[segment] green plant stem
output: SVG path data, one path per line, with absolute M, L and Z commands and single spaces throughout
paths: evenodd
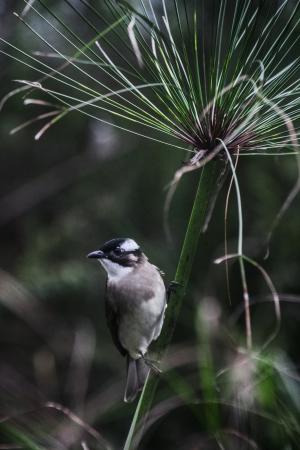
M 3 436 L 8 438 L 11 444 L 16 446 L 20 445 L 20 449 L 21 448 L 25 450 L 45 450 L 45 447 L 39 445 L 34 442 L 31 438 L 31 437 L 19 430 L 15 427 L 14 426 L 3 423 L 4 424 L 0 424 L 0 431 L 3 435 Z M 8 445 L 7 448 L 9 448 Z
M 175 281 L 180 285 L 170 296 L 163 329 L 156 347 L 158 355 L 158 359 L 161 359 L 172 339 L 176 324 L 190 278 L 200 236 L 205 220 L 211 195 L 217 181 L 219 173 L 217 161 L 212 161 L 202 170 L 192 210 L 186 232 L 175 276 Z M 140 397 L 131 425 L 124 448 L 124 450 L 133 450 L 138 444 L 139 438 L 142 434 L 153 400 L 159 379 L 158 375 L 152 374 L 148 377 Z

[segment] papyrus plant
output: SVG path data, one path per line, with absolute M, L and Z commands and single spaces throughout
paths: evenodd
M 179 284 L 179 289 L 173 294 L 159 348 L 160 355 L 170 340 L 190 275 L 201 229 L 205 221 L 209 199 L 219 181 L 220 171 L 217 166 L 219 160 L 231 170 L 238 197 L 240 228 L 238 252 L 233 256 L 239 258 L 244 291 L 247 345 L 250 350 L 252 344 L 251 325 L 242 244 L 242 225 L 241 202 L 235 168 L 238 157 L 295 154 L 298 166 L 298 143 L 300 107 L 300 58 L 297 52 L 299 45 L 300 1 L 240 0 L 162 0 L 154 2 L 150 0 L 126 1 L 109 0 L 90 2 L 86 0 L 62 0 L 63 9 L 51 7 L 51 2 L 40 0 L 26 2 L 26 9 L 16 15 L 37 39 L 38 49 L 25 45 L 21 48 L 7 41 L 3 52 L 26 66 L 32 73 L 30 79 L 18 81 L 22 85 L 8 95 L 23 93 L 25 104 L 44 105 L 47 110 L 29 122 L 18 127 L 14 132 L 33 122 L 43 122 L 34 136 L 38 140 L 50 127 L 70 113 L 78 112 L 186 153 L 187 163 L 176 172 L 171 188 L 175 186 L 183 174 L 204 167 L 187 229 L 175 279 Z M 139 420 L 149 409 L 156 386 L 156 378 L 148 381 L 142 394 L 125 448 L 132 448 L 132 438 Z M 266 273 L 261 271 L 275 298 L 276 314 L 279 319 L 278 302 L 271 282 Z M 298 192 L 298 181 L 278 217 L 279 218 Z M 81 29 L 72 27 L 72 15 L 81 21 Z

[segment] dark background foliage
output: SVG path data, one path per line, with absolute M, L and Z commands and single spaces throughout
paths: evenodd
M 173 277 L 198 176 L 192 173 L 183 179 L 173 201 L 169 218 L 174 245 L 168 244 L 163 228 L 163 210 L 166 186 L 185 157 L 181 151 L 162 146 L 73 113 L 47 132 L 41 140 L 34 142 L 35 125 L 10 137 L 9 131 L 32 116 L 32 106 L 24 107 L 19 97 L 10 100 L 1 112 L 0 129 L 1 141 L 0 164 L 0 330 L 0 417 L 12 416 L 0 440 L 1 444 L 14 442 L 15 429 L 49 448 L 79 447 L 83 439 L 94 449 L 100 438 L 72 422 L 69 415 L 52 407 L 38 409 L 50 401 L 70 409 L 102 434 L 113 445 L 120 446 L 126 436 L 134 406 L 122 404 L 125 363 L 113 347 L 104 319 L 103 297 L 105 278 L 99 266 L 85 259 L 85 255 L 108 239 L 118 236 L 129 236 L 137 240 L 154 263 L 166 272 L 167 281 Z M 157 400 L 163 399 L 159 410 L 163 418 L 151 428 L 143 448 L 219 448 L 209 439 L 207 422 L 203 417 L 204 406 L 191 405 L 203 389 L 196 367 L 206 351 L 202 320 L 210 327 L 210 346 L 216 372 L 225 367 L 233 368 L 240 355 L 237 347 L 244 345 L 244 328 L 240 279 L 237 265 L 230 264 L 231 305 L 227 293 L 225 267 L 212 264 L 215 258 L 224 254 L 224 207 L 226 192 L 225 187 L 218 200 L 209 230 L 202 237 L 202 242 L 193 271 L 192 281 L 166 363 L 171 370 L 163 375 Z M 264 241 L 272 222 L 296 176 L 296 165 L 293 157 L 277 157 L 242 156 L 238 168 L 245 218 L 245 251 L 267 269 L 278 291 L 283 294 L 281 331 L 269 353 L 296 371 L 299 363 L 299 277 L 300 231 L 299 198 L 295 201 L 274 234 L 268 260 L 264 261 Z M 254 414 L 255 404 L 243 399 L 240 410 L 223 405 L 219 412 L 221 428 L 235 430 L 259 442 L 260 449 L 299 449 L 287 430 L 268 425 L 267 419 Z M 247 273 L 252 300 L 258 303 L 252 308 L 254 343 L 258 349 L 270 332 L 274 320 L 273 309 L 265 284 L 257 271 L 249 269 Z M 30 35 L 11 13 L 22 5 L 22 1 L 3 1 L 0 6 L 0 36 L 19 44 L 27 39 L 27 48 L 32 48 Z M 273 393 L 276 383 L 267 373 L 260 385 L 260 394 L 266 410 L 276 414 L 290 408 L 300 412 L 286 393 L 284 406 Z M 1 54 L 0 59 L 0 98 L 16 87 L 12 79 L 26 77 L 26 70 Z M 229 249 L 235 250 L 237 234 L 237 218 L 234 195 L 232 195 L 228 223 Z M 252 384 L 252 366 L 246 363 L 244 372 L 227 384 L 221 379 L 219 389 L 234 387 L 239 392 L 239 383 Z M 229 448 L 252 448 L 232 432 Z M 195 389 L 190 401 L 188 385 Z M 201 320 L 196 318 L 202 304 Z M 264 366 L 261 371 L 272 371 Z

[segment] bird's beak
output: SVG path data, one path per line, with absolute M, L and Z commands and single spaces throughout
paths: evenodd
M 101 250 L 97 250 L 95 251 L 94 251 L 88 254 L 87 257 L 88 258 L 103 259 L 105 257 L 105 253 Z

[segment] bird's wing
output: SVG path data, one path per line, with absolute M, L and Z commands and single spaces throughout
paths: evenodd
M 105 310 L 107 323 L 114 343 L 117 348 L 122 355 L 124 356 L 128 353 L 127 352 L 122 345 L 119 339 L 119 313 L 117 307 L 111 302 L 107 296 L 106 295 L 105 304 Z

